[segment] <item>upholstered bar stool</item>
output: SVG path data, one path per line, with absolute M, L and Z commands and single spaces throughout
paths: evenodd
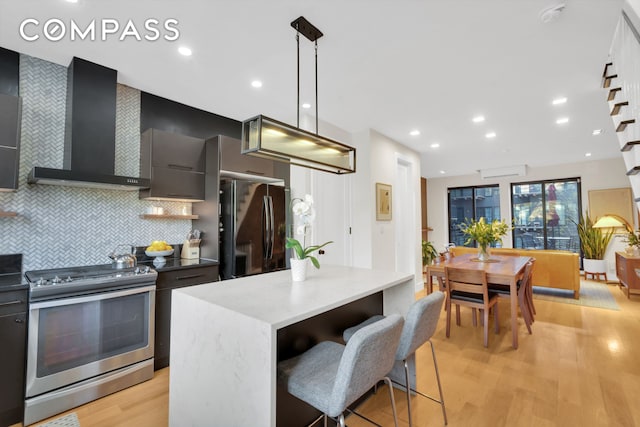
M 396 363 L 402 363 L 405 374 L 405 384 L 399 384 L 405 386 L 410 427 L 412 426 L 411 403 L 411 392 L 421 395 L 441 405 L 445 425 L 447 425 L 447 417 L 435 351 L 431 338 L 435 332 L 445 297 L 443 292 L 436 291 L 418 300 L 411 305 L 407 313 L 398 348 L 395 355 Z M 439 394 L 439 400 L 410 387 L 408 359 L 426 342 L 430 343 Z M 343 337 L 346 342 L 350 342 L 355 333 L 362 328 L 385 318 L 381 316 L 373 316 L 362 323 L 344 331 Z
M 284 385 L 289 393 L 324 413 L 324 425 L 327 426 L 327 416 L 335 418 L 341 427 L 345 427 L 344 414 L 350 405 L 372 388 L 383 378 L 388 385 L 395 425 L 398 426 L 392 387 L 390 380 L 386 376 L 392 369 L 404 322 L 402 316 L 396 314 L 363 328 L 353 335 L 351 340 L 345 345 L 329 341 L 323 341 L 300 355 L 278 363 L 278 381 Z M 374 424 L 371 420 L 354 411 L 349 411 Z

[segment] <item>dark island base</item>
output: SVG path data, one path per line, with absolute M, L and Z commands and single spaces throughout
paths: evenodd
M 343 343 L 342 332 L 347 328 L 361 322 L 374 315 L 383 313 L 383 295 L 381 291 L 377 293 L 289 326 L 278 331 L 277 340 L 277 353 L 278 361 L 284 360 L 300 354 L 312 347 L 319 342 L 327 340 Z M 320 415 L 319 411 L 291 395 L 282 387 L 278 386 L 276 401 L 276 426 L 281 427 L 297 427 L 309 424 Z

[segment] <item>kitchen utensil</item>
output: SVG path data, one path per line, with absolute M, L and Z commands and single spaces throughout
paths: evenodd
M 117 269 L 134 268 L 137 264 L 137 259 L 135 255 L 135 246 L 123 244 L 124 245 L 118 245 L 109 256 L 112 260 L 112 267 Z
M 200 257 L 200 250 L 199 245 L 201 241 L 200 239 L 195 239 L 191 238 L 191 239 L 187 238 L 189 239 L 185 240 L 182 247 L 181 256 L 182 259 L 196 259 Z

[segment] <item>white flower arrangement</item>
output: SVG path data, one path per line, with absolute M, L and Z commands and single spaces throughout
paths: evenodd
M 312 256 L 312 253 L 333 242 L 329 241 L 321 245 L 316 245 L 306 246 L 306 235 L 308 230 L 311 226 L 316 217 L 316 212 L 313 207 L 314 201 L 311 195 L 307 194 L 302 198 L 294 198 L 291 202 L 293 215 L 298 218 L 298 224 L 296 228 L 296 235 L 303 235 L 303 244 L 298 240 L 294 238 L 287 238 L 286 247 L 293 249 L 297 259 L 304 259 L 309 258 L 316 268 L 320 268 L 320 264 L 316 257 Z

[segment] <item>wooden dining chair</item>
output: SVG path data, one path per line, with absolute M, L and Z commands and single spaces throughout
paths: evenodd
M 489 313 L 491 308 L 493 308 L 495 333 L 499 333 L 498 294 L 489 290 L 487 282 L 486 272 L 483 270 L 467 269 L 451 267 L 445 267 L 445 280 L 447 291 L 446 305 L 447 309 L 446 336 L 450 337 L 451 311 L 451 305 L 454 304 L 481 310 L 484 320 L 483 324 L 484 332 L 484 346 L 488 347 L 488 333 Z
M 535 309 L 533 305 L 532 280 L 533 267 L 535 262 L 535 258 L 531 258 L 527 263 L 525 267 L 522 279 L 519 280 L 517 286 L 517 294 L 520 310 L 529 334 L 533 333 L 532 332 L 531 326 L 534 321 Z M 489 290 L 495 292 L 501 297 L 510 298 L 510 287 L 507 285 L 499 285 L 489 284 Z

